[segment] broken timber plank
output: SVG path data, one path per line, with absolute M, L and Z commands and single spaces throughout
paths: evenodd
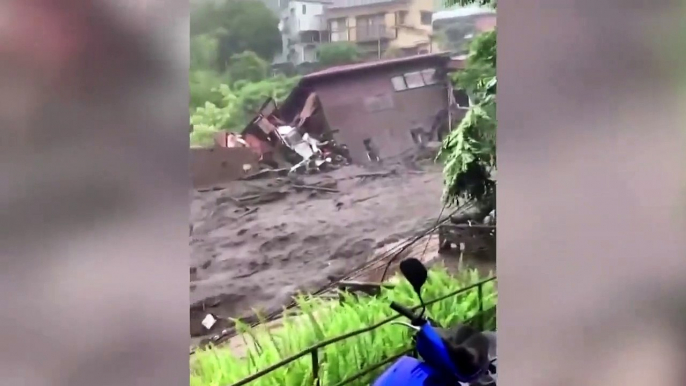
M 340 193 L 340 190 L 336 189 L 329 188 L 316 186 L 308 185 L 292 185 L 293 188 L 298 189 L 304 189 L 320 191 L 335 193 Z
M 348 281 L 340 281 L 338 285 L 339 290 L 346 291 L 353 291 L 362 292 L 372 296 L 375 296 L 379 294 L 382 287 L 387 288 L 392 288 L 396 285 L 389 283 L 368 282 Z
M 254 213 L 258 211 L 259 209 L 259 207 L 253 207 L 253 208 L 241 214 L 238 218 L 242 218 L 249 215 Z
M 397 174 L 398 173 L 395 170 L 383 172 L 365 173 L 354 176 L 357 178 L 367 178 L 372 177 L 370 178 L 381 177 L 385 177 L 391 175 Z

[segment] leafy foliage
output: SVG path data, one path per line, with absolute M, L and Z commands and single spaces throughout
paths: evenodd
M 231 57 L 246 51 L 252 51 L 265 60 L 271 61 L 275 54 L 281 50 L 281 37 L 278 27 L 278 19 L 275 15 L 263 2 L 255 0 L 221 0 L 217 1 L 207 1 L 192 7 L 191 18 L 191 36 L 206 34 L 216 39 L 218 45 L 216 66 L 219 71 L 224 71 Z
M 269 70 L 269 64 L 252 51 L 247 51 L 231 56 L 229 62 L 229 66 L 227 71 L 230 78 L 235 81 L 259 82 L 266 78 Z
M 283 76 L 269 77 L 269 62 L 274 53 L 280 48 L 281 40 L 277 25 L 279 21 L 264 4 L 257 0 L 219 0 L 191 3 L 191 63 L 189 76 L 190 98 L 189 108 L 193 130 L 190 136 L 191 145 L 208 146 L 212 144 L 214 134 L 221 130 L 236 131 L 242 130 L 266 98 L 271 97 L 278 101 L 283 101 L 297 82 L 298 78 L 288 78 Z
M 449 204 L 457 204 L 460 199 L 481 199 L 486 195 L 493 192 L 495 185 L 488 170 L 496 165 L 496 131 L 497 127 L 496 110 L 496 42 L 497 34 L 495 30 L 478 35 L 471 43 L 468 57 L 463 70 L 454 75 L 453 82 L 470 96 L 471 105 L 459 125 L 445 138 L 439 156 L 444 162 L 444 201 Z
M 225 346 L 196 352 L 191 368 L 190 386 L 231 385 L 287 357 L 295 354 L 321 341 L 342 335 L 377 323 L 396 314 L 388 306 L 392 300 L 409 306 L 417 303 L 417 298 L 408 282 L 399 280 L 397 288 L 384 290 L 379 297 L 356 297 L 343 293 L 344 303 L 303 296 L 296 299 L 302 315 L 287 315 L 282 321 L 282 328 L 271 330 L 262 327 L 250 328 L 242 324 L 237 324 L 246 344 L 245 356 L 241 359 Z M 410 330 L 393 324 L 387 324 L 375 330 L 353 337 L 328 346 L 319 352 L 320 367 L 319 372 L 321 385 L 334 385 L 376 364 L 393 355 L 408 349 L 412 343 Z M 428 307 L 427 315 L 444 327 L 452 326 L 475 316 L 479 309 L 477 290 L 470 290 L 465 293 L 435 303 Z M 451 276 L 445 268 L 438 267 L 430 270 L 427 284 L 422 291 L 423 298 L 428 302 L 480 280 L 475 270 L 461 270 L 457 277 Z M 306 356 L 251 382 L 254 386 L 289 385 L 312 385 L 312 366 L 310 357 Z M 483 286 L 483 307 L 487 310 L 496 306 L 498 293 L 492 280 Z M 385 369 L 380 368 L 350 383 L 351 386 L 367 386 Z M 495 317 L 486 317 L 484 322 L 486 328 L 495 328 Z
M 203 70 L 216 68 L 218 61 L 218 39 L 210 34 L 202 34 L 191 37 L 190 46 L 190 70 Z
M 209 102 L 218 105 L 222 103 L 222 94 L 218 91 L 217 87 L 222 84 L 230 84 L 230 79 L 227 73 L 221 74 L 212 70 L 192 70 L 189 74 L 190 105 L 191 111 L 198 107 L 204 106 L 206 102 Z
M 360 59 L 360 51 L 355 43 L 347 42 L 333 42 L 322 44 L 319 48 L 319 60 L 322 65 L 338 65 L 354 63 Z
M 190 122 L 193 127 L 193 131 L 190 135 L 192 145 L 199 146 L 208 146 L 212 144 L 214 134 L 220 131 L 232 131 L 236 132 L 242 130 L 266 99 L 270 97 L 281 103 L 289 94 L 300 78 L 295 77 L 289 78 L 282 76 L 277 76 L 257 82 L 251 82 L 243 80 L 234 83 L 233 87 L 225 83 L 216 86 L 211 90 L 215 97 L 214 101 L 207 100 L 201 105 L 191 110 Z

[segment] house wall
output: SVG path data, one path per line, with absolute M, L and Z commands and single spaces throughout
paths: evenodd
M 292 34 L 296 35 L 303 31 L 318 31 L 322 29 L 322 21 L 321 16 L 324 12 L 324 6 L 322 3 L 301 1 L 290 1 L 288 7 L 290 24 Z M 305 11 L 303 14 L 303 6 Z
M 363 142 L 365 138 L 370 138 L 377 147 L 382 158 L 393 157 L 415 146 L 409 131 L 412 127 L 412 121 L 416 120 L 423 124 L 426 128 L 430 128 L 435 114 L 441 109 L 446 107 L 448 99 L 446 85 L 441 82 L 430 86 L 402 91 L 395 91 L 391 82 L 391 77 L 436 66 L 432 63 L 421 65 L 415 64 L 398 66 L 391 70 L 385 69 L 356 73 L 332 79 L 323 80 L 313 86 L 319 96 L 327 122 L 332 130 L 338 131 L 335 135 L 338 141 L 348 145 L 352 158 L 357 162 L 367 162 L 367 157 Z M 374 100 L 377 102 L 375 108 L 370 108 Z
M 295 50 L 297 57 L 297 61 L 293 64 L 299 64 L 305 62 L 316 62 L 318 59 L 318 54 L 317 50 L 318 48 L 318 44 L 312 43 L 298 43 L 291 46 Z

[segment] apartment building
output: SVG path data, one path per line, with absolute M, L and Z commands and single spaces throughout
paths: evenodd
M 432 17 L 434 5 L 434 0 L 333 0 L 325 9 L 324 17 L 329 34 L 330 41 L 335 42 L 346 41 L 355 42 L 366 55 L 370 57 L 381 56 L 391 48 L 396 49 L 405 55 L 424 54 L 432 51 Z
M 323 18 L 325 6 L 330 2 L 326 0 L 280 0 L 280 19 L 279 28 L 281 32 L 282 40 L 282 55 L 279 62 L 290 62 L 296 65 L 311 62 L 316 62 L 318 59 L 318 47 L 323 38 L 327 38 L 326 25 Z

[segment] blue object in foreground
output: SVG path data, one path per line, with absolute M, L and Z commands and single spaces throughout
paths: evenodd
M 419 260 L 410 258 L 403 261 L 400 265 L 401 272 L 412 285 L 423 307 L 419 315 L 397 303 L 392 302 L 390 307 L 401 315 L 409 319 L 410 323 L 396 322 L 416 331 L 414 339 L 416 350 L 423 361 L 409 356 L 404 356 L 400 358 L 378 378 L 374 381 L 373 386 L 455 386 L 461 384 L 484 385 L 495 386 L 495 358 L 491 359 L 490 339 L 483 334 L 467 327 L 456 333 L 456 341 L 450 342 L 440 335 L 438 330 L 424 317 L 426 307 L 421 297 L 421 289 L 428 276 L 427 270 Z

